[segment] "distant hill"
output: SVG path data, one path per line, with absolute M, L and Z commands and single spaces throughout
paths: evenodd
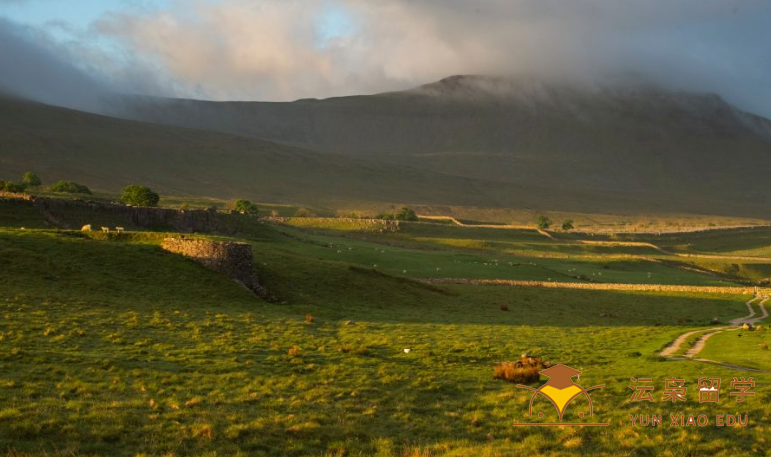
M 141 183 L 165 194 L 210 196 L 226 198 L 240 197 L 272 202 L 292 202 L 323 205 L 357 202 L 455 203 L 462 205 L 496 206 L 496 199 L 484 191 L 485 185 L 475 180 L 452 177 L 439 173 L 310 151 L 253 138 L 116 119 L 17 99 L 0 97 L 0 179 L 18 179 L 23 171 L 34 170 L 48 183 L 60 179 L 72 179 L 94 188 L 116 191 L 128 184 Z M 507 192 L 520 198 L 522 194 L 511 185 Z
M 761 178 L 771 172 L 771 121 L 736 109 L 717 95 L 668 91 L 644 86 L 578 86 L 543 82 L 526 78 L 500 78 L 477 76 L 455 76 L 408 91 L 285 103 L 249 102 L 211 102 L 141 98 L 127 98 L 114 106 L 115 114 L 137 119 L 261 138 L 320 151 L 327 151 L 491 182 L 514 184 L 524 189 L 543 188 L 560 195 L 591 194 L 602 200 L 617 198 L 634 201 L 637 208 L 650 207 L 688 209 L 697 212 L 736 213 L 771 216 L 771 192 Z M 596 209 L 601 211 L 609 205 L 597 200 Z

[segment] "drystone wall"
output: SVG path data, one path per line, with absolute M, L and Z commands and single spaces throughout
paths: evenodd
M 182 210 L 167 208 L 145 207 L 137 207 L 91 201 L 34 197 L 30 199 L 36 208 L 53 224 L 62 228 L 73 229 L 78 229 L 84 225 L 93 223 L 93 219 L 106 218 L 112 220 L 126 220 L 125 224 L 141 228 L 156 228 L 188 233 L 197 232 L 214 232 L 226 234 L 233 234 L 235 229 L 228 219 L 232 215 L 204 210 Z
M 163 240 L 161 246 L 164 250 L 184 256 L 193 260 L 212 270 L 224 274 L 240 283 L 260 296 L 267 299 L 269 296 L 265 289 L 260 285 L 253 267 L 253 257 L 251 244 L 245 243 L 216 241 L 198 238 L 176 237 L 170 237 Z
M 372 232 L 382 233 L 399 231 L 400 221 L 396 220 L 369 219 L 347 218 L 322 217 L 269 217 L 268 221 L 274 222 L 297 227 L 349 231 Z
M 420 281 L 429 284 L 462 284 L 485 285 L 496 285 L 530 287 L 599 290 L 644 291 L 658 291 L 725 294 L 754 294 L 754 287 L 707 286 L 668 285 L 654 284 L 595 283 L 581 283 L 513 280 L 489 279 L 442 278 L 421 278 Z

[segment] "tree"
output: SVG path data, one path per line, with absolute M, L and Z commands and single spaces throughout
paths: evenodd
M 403 206 L 399 212 L 394 215 L 395 219 L 399 220 L 408 221 L 417 221 L 418 219 L 417 214 L 411 209 Z
M 552 224 L 553 223 L 551 219 L 550 219 L 545 215 L 539 215 L 537 219 L 537 225 L 539 229 L 543 230 L 547 230 Z
M 34 187 L 41 186 L 42 182 L 38 175 L 32 172 L 26 172 L 23 176 L 22 183 L 26 186 L 30 187 Z
M 125 204 L 133 206 L 148 206 L 152 207 L 157 205 L 160 199 L 160 196 L 149 188 L 145 186 L 135 185 L 131 185 L 124 188 L 121 199 Z
M 251 215 L 258 215 L 258 207 L 251 202 L 247 200 L 240 199 L 235 202 L 234 210 L 242 214 Z
M 86 194 L 90 194 L 92 193 L 88 187 L 84 185 L 76 183 L 72 181 L 65 180 L 61 180 L 51 186 L 50 190 L 54 192 L 69 193 Z
M 565 220 L 562 224 L 562 230 L 567 232 L 575 228 L 573 222 L 573 220 L 569 219 L 567 220 Z

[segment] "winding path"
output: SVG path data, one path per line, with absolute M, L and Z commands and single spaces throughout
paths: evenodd
M 687 332 L 681 335 L 661 351 L 659 355 L 672 360 L 691 360 L 701 362 L 716 364 L 727 368 L 745 371 L 760 371 L 760 370 L 748 367 L 739 366 L 734 364 L 695 357 L 702 351 L 705 346 L 707 341 L 714 335 L 725 332 L 738 330 L 745 324 L 753 325 L 769 316 L 768 310 L 765 308 L 765 304 L 769 299 L 769 297 L 755 297 L 745 303 L 748 309 L 748 316 L 737 318 L 730 321 L 730 326 L 717 327 L 706 330 L 699 330 Z M 683 356 L 678 356 L 672 355 L 679 351 L 683 343 L 688 340 L 691 336 L 702 332 L 704 334 L 687 350 Z M 762 312 L 760 316 L 756 317 L 756 313 L 751 304 L 758 301 L 758 309 Z

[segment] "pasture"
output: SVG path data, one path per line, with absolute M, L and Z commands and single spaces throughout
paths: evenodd
M 727 279 L 642 258 L 605 258 L 596 251 L 572 258 L 513 255 L 493 246 L 467 246 L 467 240 L 531 246 L 536 253 L 555 252 L 561 243 L 530 232 L 473 232 L 445 225 L 411 226 L 396 234 L 304 229 L 255 222 L 246 226 L 239 238 L 252 244 L 260 282 L 279 299 L 274 303 L 265 302 L 225 277 L 157 247 L 165 233 L 87 234 L 63 230 L 36 230 L 6 222 L 0 238 L 0 444 L 11 455 L 133 456 L 138 455 L 394 456 L 485 455 L 768 455 L 766 438 L 771 430 L 771 375 L 754 372 L 756 395 L 740 405 L 724 391 L 719 404 L 699 404 L 695 381 L 702 376 L 721 377 L 726 383 L 739 372 L 706 363 L 665 360 L 657 355 L 674 338 L 687 331 L 706 329 L 713 317 L 723 322 L 746 314 L 746 296 L 690 293 L 594 291 L 464 285 L 428 285 L 411 280 L 417 277 L 511 278 L 565 281 L 576 275 L 590 281 L 703 285 L 732 283 Z M 513 427 L 512 421 L 540 421 L 526 416 L 529 393 L 492 377 L 495 363 L 517 359 L 523 352 L 582 370 L 581 386 L 607 385 L 592 394 L 597 418 L 610 423 L 608 427 Z M 770 332 L 745 332 L 740 340 L 729 332 L 706 347 L 704 354 L 767 369 L 768 352 L 760 346 Z M 668 427 L 668 414 L 737 414 L 749 414 L 748 427 Z M 630 403 L 630 376 L 653 378 L 655 403 Z M 687 403 L 661 402 L 664 380 L 673 376 L 687 379 Z M 666 424 L 657 428 L 630 426 L 629 414 L 662 414 Z M 557 420 L 554 408 L 547 403 L 537 406 L 547 420 Z M 573 422 L 587 405 L 578 401 L 565 416 Z M 629 255 L 621 245 L 614 254 Z

